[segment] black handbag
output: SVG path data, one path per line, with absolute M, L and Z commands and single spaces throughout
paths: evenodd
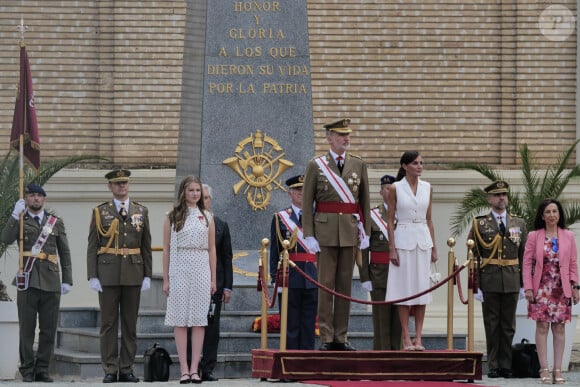
M 157 343 L 155 343 L 152 347 L 146 350 L 144 354 L 144 382 L 164 381 L 168 381 L 170 374 L 170 365 L 173 363 L 169 354 L 166 350 Z
M 535 344 L 532 344 L 525 338 L 519 343 L 512 345 L 512 373 L 515 378 L 539 378 L 539 371 L 540 367 L 539 360 Z

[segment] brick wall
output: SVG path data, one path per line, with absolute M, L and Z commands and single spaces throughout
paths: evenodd
M 517 167 L 517 149 L 526 141 L 541 163 L 551 163 L 576 137 L 575 118 L 576 32 L 564 41 L 550 41 L 538 29 L 539 15 L 551 2 L 514 0 L 491 1 L 439 0 L 406 1 L 384 0 L 308 0 L 313 99 L 314 128 L 338 117 L 349 116 L 354 123 L 353 152 L 363 155 L 373 168 L 395 169 L 401 152 L 414 148 L 422 152 L 431 169 L 446 168 L 449 163 L 466 160 L 491 163 L 508 169 Z M 29 28 L 25 35 L 32 67 L 44 158 L 96 153 L 111 159 L 112 164 L 139 167 L 175 166 L 179 133 L 182 74 L 186 13 L 186 1 L 37 1 L 3 0 L 0 5 L 0 139 L 0 153 L 7 152 L 18 73 L 18 29 L 21 14 Z M 327 148 L 322 129 L 315 131 L 317 152 Z M 558 1 L 576 14 L 576 1 Z

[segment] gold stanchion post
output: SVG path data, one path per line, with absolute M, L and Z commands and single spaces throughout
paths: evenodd
M 453 347 L 453 326 L 454 304 L 453 300 L 454 280 L 449 280 L 447 287 L 447 349 L 452 351 Z M 456 243 L 454 238 L 449 238 L 447 241 L 447 245 L 449 246 L 448 259 L 448 275 L 453 273 L 455 265 L 455 255 L 453 249 Z
M 282 246 L 284 249 L 282 257 L 282 272 L 283 276 L 282 289 L 281 312 L 280 321 L 280 351 L 285 351 L 287 342 L 287 330 L 288 296 L 288 271 L 289 259 L 288 250 L 291 243 L 287 240 L 282 241 Z
M 267 292 L 262 291 L 261 314 L 261 349 L 268 349 L 267 338 L 267 328 L 268 306 Z M 259 261 L 259 265 L 262 269 L 262 278 L 264 278 L 266 283 L 269 275 L 268 266 L 268 253 L 266 248 L 269 244 L 269 240 L 265 237 L 262 241 L 262 247 L 260 251 Z
M 475 274 L 475 262 L 474 258 L 473 249 L 475 243 L 472 239 L 468 239 L 467 243 L 468 251 L 467 260 L 468 258 L 468 317 L 468 334 L 467 351 L 474 351 L 474 305 L 472 281 Z

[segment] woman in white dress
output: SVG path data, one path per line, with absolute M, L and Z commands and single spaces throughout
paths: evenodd
M 396 210 L 388 212 L 388 231 L 390 243 L 390 266 L 387 284 L 387 290 L 386 301 L 392 301 L 397 300 L 421 293 L 430 287 L 429 277 L 430 271 L 430 262 L 437 262 L 437 251 L 434 242 L 435 238 L 433 223 L 431 218 L 432 202 L 432 189 L 430 184 L 420 179 L 423 168 L 423 160 L 418 151 L 407 151 L 401 156 L 400 167 L 395 183 L 390 186 L 387 197 L 388 208 Z M 425 350 L 422 341 L 422 330 L 425 316 L 426 304 L 431 303 L 433 297 L 428 293 L 410 300 L 397 303 L 399 317 L 402 327 L 402 337 L 404 350 Z M 413 306 L 415 321 L 415 338 L 412 342 L 408 325 L 411 305 Z M 395 217 L 397 222 L 395 227 Z
M 179 188 L 177 201 L 172 210 L 168 213 L 163 226 L 163 291 L 168 296 L 165 325 L 174 326 L 174 333 L 181 371 L 180 384 L 201 383 L 201 379 L 197 371 L 203 346 L 204 335 L 211 295 L 216 292 L 216 270 L 215 225 L 210 212 L 205 209 L 202 197 L 202 183 L 198 177 L 188 176 L 182 180 Z M 192 327 L 191 343 L 192 350 L 191 367 L 188 367 L 187 356 L 187 328 Z

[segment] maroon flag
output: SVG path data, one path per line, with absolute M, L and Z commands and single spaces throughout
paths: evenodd
M 39 169 L 40 163 L 40 140 L 36 112 L 34 104 L 34 96 L 32 79 L 28 57 L 25 46 L 21 44 L 20 55 L 20 82 L 16 99 L 10 141 L 11 145 L 19 151 L 20 137 L 22 134 L 24 140 L 23 155 L 28 162 L 36 169 Z

